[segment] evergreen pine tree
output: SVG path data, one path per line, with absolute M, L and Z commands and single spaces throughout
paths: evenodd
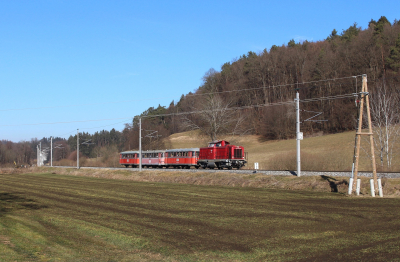
M 387 66 L 387 67 L 396 72 L 399 70 L 400 66 L 400 34 L 399 34 L 397 39 L 395 45 L 390 48 L 390 53 L 388 57 L 386 58 Z

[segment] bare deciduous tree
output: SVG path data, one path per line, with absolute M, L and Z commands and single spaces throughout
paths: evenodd
M 183 116 L 183 126 L 187 128 L 192 130 L 199 129 L 204 133 L 211 138 L 212 141 L 217 140 L 219 135 L 223 133 L 231 133 L 239 130 L 242 122 L 243 124 L 243 118 L 241 117 L 238 118 L 236 115 L 237 114 L 236 110 L 231 108 L 229 102 L 224 102 L 223 99 L 218 96 L 214 95 L 209 95 L 204 99 L 203 103 L 200 104 L 200 108 L 196 109 L 197 113 L 196 112 L 197 117 L 190 118 L 190 116 Z
M 389 91 L 387 87 L 385 86 L 378 87 L 371 97 L 371 114 L 374 132 L 376 136 L 375 142 L 377 150 L 379 150 L 379 154 L 382 167 L 386 166 L 389 170 L 391 168 L 393 156 L 395 155 L 395 144 L 399 137 L 400 133 L 400 128 L 399 124 L 400 116 L 399 117 L 400 112 L 399 107 L 400 103 L 399 96 L 396 92 Z

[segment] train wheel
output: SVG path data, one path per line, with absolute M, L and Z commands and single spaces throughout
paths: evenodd
M 229 166 L 228 169 L 231 170 L 232 170 L 232 166 Z
M 195 168 L 198 169 L 199 169 L 199 166 L 196 165 Z

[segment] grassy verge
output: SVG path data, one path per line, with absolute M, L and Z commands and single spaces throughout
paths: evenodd
M 1 261 L 262 261 L 291 261 L 295 260 L 314 261 L 367 261 L 394 261 L 400 257 L 400 235 L 396 229 L 400 227 L 399 210 L 400 198 L 365 198 L 347 197 L 343 194 L 337 194 L 304 190 L 289 190 L 234 186 L 210 186 L 169 183 L 159 183 L 97 178 L 75 175 L 63 175 L 47 173 L 15 174 L 0 174 L 0 245 Z

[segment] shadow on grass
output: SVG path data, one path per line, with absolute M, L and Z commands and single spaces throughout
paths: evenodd
M 44 208 L 47 208 L 47 206 L 38 204 L 37 202 L 31 199 L 26 198 L 14 193 L 0 193 L 0 217 L 6 214 L 15 210 L 22 209 L 32 210 L 36 210 Z
M 331 188 L 331 192 L 338 192 L 338 185 L 343 185 L 341 184 L 348 185 L 348 183 L 345 179 L 339 180 L 335 178 L 323 175 L 321 175 L 321 177 L 322 179 L 327 181 L 329 184 Z

